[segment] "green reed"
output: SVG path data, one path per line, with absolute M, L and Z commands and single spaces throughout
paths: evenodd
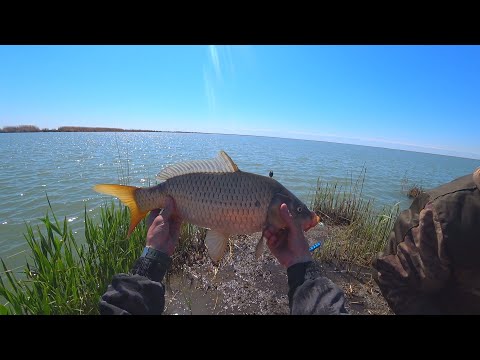
M 348 183 L 342 183 L 338 181 L 328 182 L 322 182 L 319 178 L 312 207 L 322 218 L 325 224 L 332 227 L 332 233 L 324 242 L 321 248 L 315 254 L 321 261 L 328 261 L 343 265 L 348 270 L 361 267 L 369 267 L 376 256 L 383 250 L 396 218 L 399 212 L 399 203 L 379 209 L 375 208 L 374 199 L 365 199 L 362 194 L 367 169 L 363 168 L 355 182 L 352 177 Z
M 100 298 L 115 274 L 128 273 L 145 245 L 146 230 L 145 219 L 140 223 L 127 240 L 127 235 L 130 219 L 129 210 L 122 205 L 116 205 L 113 201 L 101 208 L 99 219 L 95 222 L 85 210 L 85 242 L 75 237 L 66 218 L 62 222 L 57 219 L 49 202 L 49 211 L 42 220 L 42 224 L 34 228 L 28 224 L 25 237 L 31 253 L 22 271 L 9 270 L 2 258 L 0 273 L 0 314 L 98 314 L 98 305 Z M 179 244 L 173 256 L 174 260 L 184 258 L 184 253 L 195 246 L 200 249 L 203 244 L 204 232 L 191 225 L 182 224 Z

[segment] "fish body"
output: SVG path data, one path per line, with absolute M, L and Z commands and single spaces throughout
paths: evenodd
M 155 186 L 145 188 L 117 185 L 102 184 L 94 187 L 96 191 L 116 196 L 131 209 L 131 221 L 129 235 L 148 212 L 163 207 L 167 196 L 173 197 L 180 216 L 186 222 L 209 229 L 205 241 L 211 258 L 216 262 L 220 260 L 226 247 L 229 235 L 248 234 L 263 231 L 270 223 L 280 228 L 285 226 L 279 215 L 280 203 L 286 203 L 295 220 L 306 230 L 316 225 L 321 219 L 279 182 L 269 177 L 241 171 L 226 153 L 221 151 L 216 159 L 194 161 L 172 165 L 164 170 L 156 177 L 163 182 Z M 262 250 L 262 237 L 257 248 L 257 257 Z

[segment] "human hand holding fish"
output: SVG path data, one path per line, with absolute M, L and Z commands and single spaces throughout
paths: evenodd
M 94 191 L 118 197 L 130 210 L 131 220 L 128 236 L 132 233 L 140 221 L 152 210 L 165 207 L 166 198 L 170 197 L 175 200 L 176 215 L 184 221 L 197 226 L 208 229 L 205 241 L 210 257 L 214 263 L 219 263 L 223 256 L 231 235 L 262 233 L 256 248 L 255 254 L 257 258 L 263 253 L 264 231 L 270 226 L 277 228 L 285 228 L 285 222 L 279 214 L 281 204 L 288 207 L 291 223 L 304 232 L 317 225 L 321 219 L 290 191 L 273 178 L 242 171 L 224 151 L 220 151 L 216 158 L 207 160 L 197 160 L 174 164 L 164 168 L 156 177 L 161 181 L 158 185 L 146 188 L 113 184 L 101 184 L 94 186 Z M 160 232 L 164 230 L 154 230 Z
M 267 245 L 272 253 L 285 268 L 287 268 L 298 263 L 312 261 L 312 256 L 302 228 L 298 223 L 295 223 L 293 217 L 290 212 L 287 205 L 284 202 L 280 207 L 280 215 L 287 227 L 283 228 L 278 228 L 271 224 L 264 232 L 263 235 L 267 240 Z
M 147 227 L 148 229 L 146 243 L 146 247 L 151 247 L 162 252 L 163 252 L 169 256 L 172 256 L 178 241 L 181 223 L 182 221 L 177 212 L 176 206 L 174 201 L 171 197 L 167 197 L 165 201 L 165 207 L 162 213 L 160 209 L 152 210 L 147 220 Z

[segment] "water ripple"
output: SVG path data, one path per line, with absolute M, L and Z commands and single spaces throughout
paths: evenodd
M 267 176 L 270 170 L 274 172 L 274 177 L 303 200 L 308 201 L 312 194 L 319 178 L 323 181 L 336 180 L 345 183 L 357 178 L 364 165 L 367 169 L 364 190 L 365 196 L 375 198 L 380 205 L 401 202 L 405 208 L 409 202 L 400 192 L 403 177 L 426 188 L 433 187 L 473 171 L 480 164 L 479 160 L 473 160 L 385 149 L 321 142 L 258 137 L 216 135 L 159 133 L 29 133 L 23 134 L 0 134 L 1 171 L 0 176 L 0 258 L 25 248 L 25 223 L 36 225 L 49 209 L 47 201 L 48 197 L 59 220 L 66 218 L 80 236 L 83 232 L 84 210 L 96 217 L 100 205 L 111 198 L 95 193 L 91 188 L 98 183 L 118 183 L 120 179 L 127 178 L 131 185 L 138 186 L 154 185 L 156 174 L 164 167 L 177 162 L 215 157 L 219 150 L 225 150 L 243 171 L 248 171 Z

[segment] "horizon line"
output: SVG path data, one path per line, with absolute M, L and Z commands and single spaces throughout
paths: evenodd
M 252 136 L 257 137 L 284 139 L 308 141 L 323 142 L 359 146 L 411 152 L 459 158 L 474 160 L 480 160 L 480 154 L 472 153 L 463 153 L 458 151 L 439 148 L 433 148 L 410 144 L 405 144 L 397 142 L 393 142 L 374 140 L 369 140 L 344 137 L 344 139 L 349 139 L 353 141 L 367 141 L 378 142 L 393 146 L 398 145 L 402 145 L 408 147 L 420 148 L 416 150 L 410 149 L 402 149 L 395 147 L 387 147 L 379 145 L 375 145 L 357 144 L 349 142 L 343 142 L 329 140 L 309 139 L 293 137 L 289 137 L 270 135 L 244 134 L 236 133 L 212 132 L 177 130 L 158 130 L 136 129 L 128 129 L 99 126 L 60 126 L 56 128 L 48 129 L 47 128 L 41 129 L 35 125 L 22 125 L 10 126 L 6 125 L 1 129 L 0 133 L 53 132 L 157 132 L 180 133 L 188 133 L 214 135 Z M 40 131 L 5 132 L 1 130 L 9 127 L 14 128 L 25 127 L 35 127 Z M 94 129 L 111 129 L 115 131 L 57 131 L 61 128 Z M 341 136 L 323 135 L 318 136 L 323 136 L 341 139 Z M 435 152 L 421 151 L 420 149 L 437 151 Z M 438 153 L 439 151 L 444 152 L 451 152 L 450 154 Z

